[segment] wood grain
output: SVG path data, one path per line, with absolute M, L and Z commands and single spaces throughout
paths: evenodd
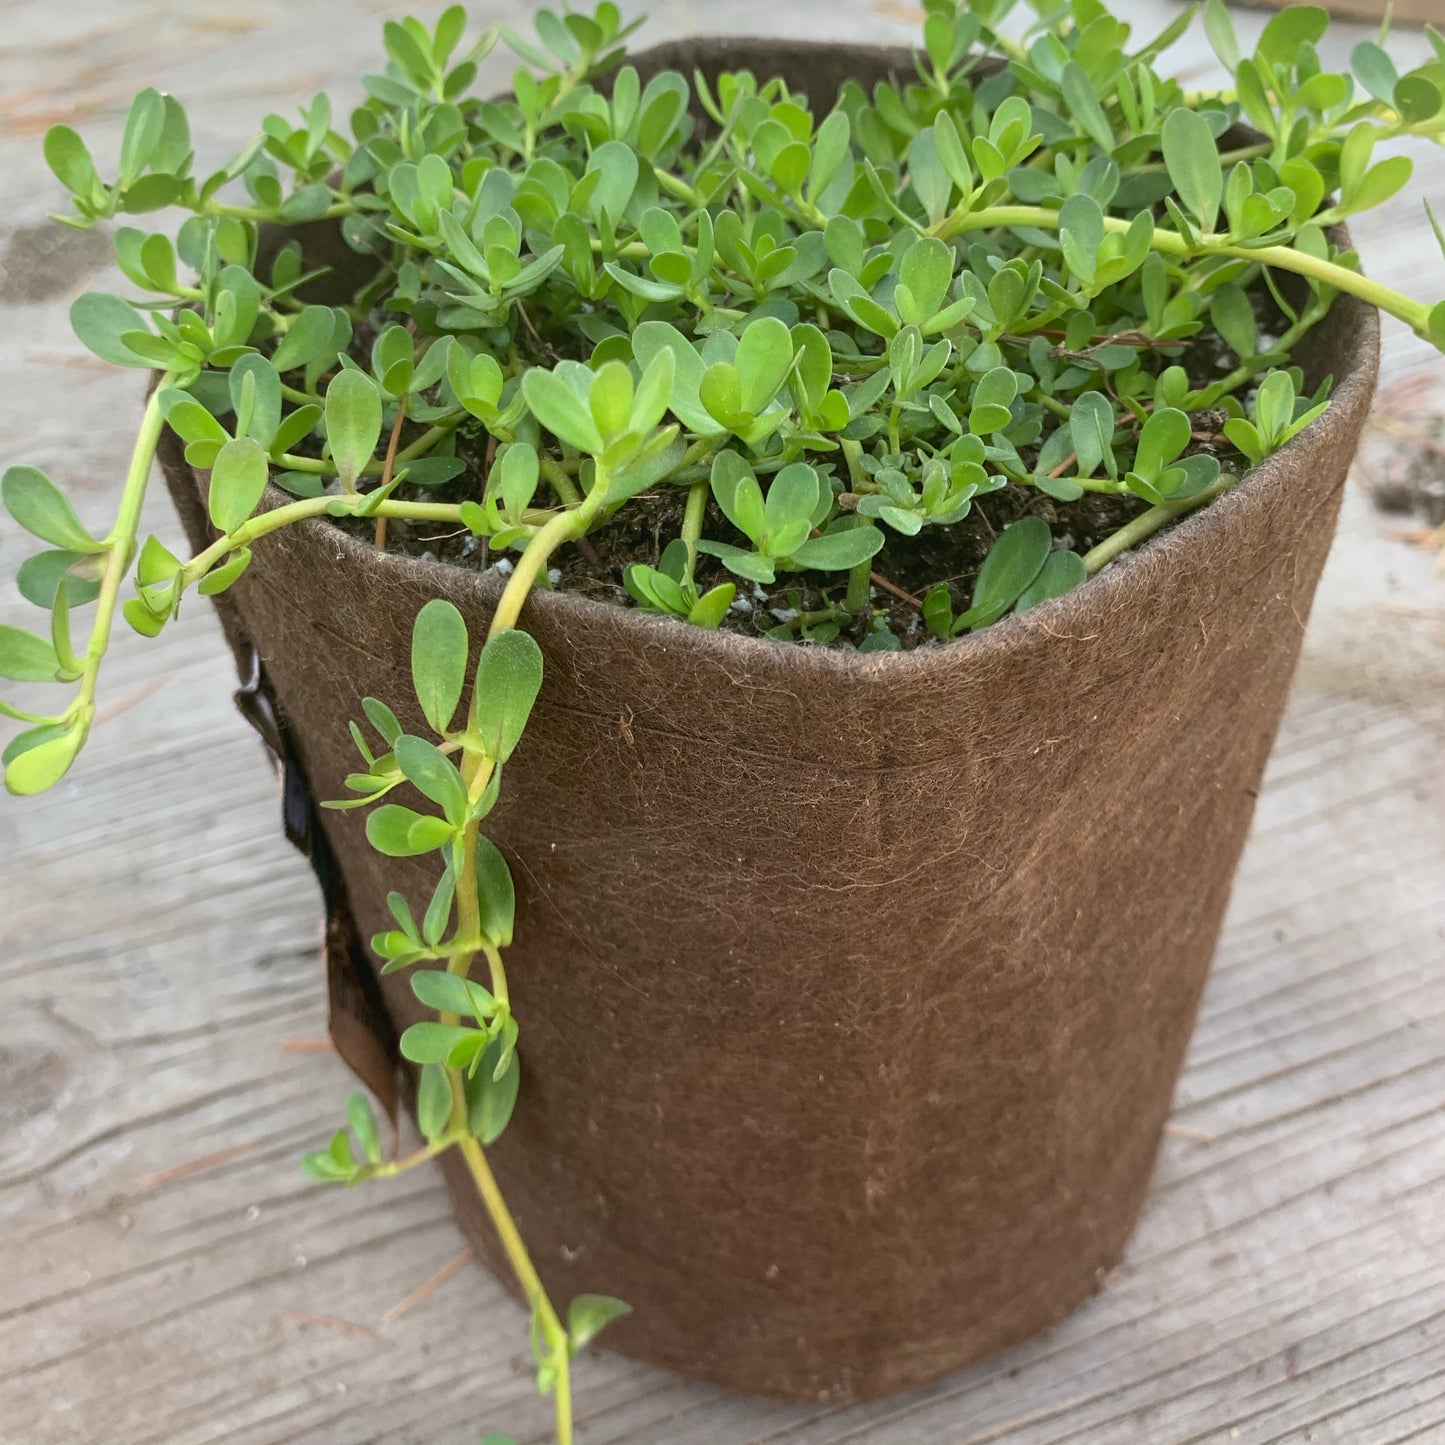
M 270 767 L 229 702 L 230 664 L 204 605 L 155 643 L 124 642 L 106 668 L 103 696 L 111 711 L 72 777 L 48 798 L 0 810 L 0 1445 L 473 1445 L 487 1428 L 545 1440 L 549 1411 L 531 1392 L 523 1317 L 481 1270 L 466 1267 L 395 1318 L 385 1317 L 459 1254 L 441 1185 L 426 1172 L 349 1193 L 304 1182 L 295 1160 L 334 1126 L 349 1080 L 331 1053 L 285 1046 L 323 1032 L 314 887 L 279 833 Z M 1050 1334 L 919 1394 L 857 1408 L 785 1408 L 739 1399 L 597 1352 L 579 1370 L 581 1441 L 635 1445 L 1194 1445 L 1395 1444 L 1445 1441 L 1445 678 L 1445 596 L 1423 551 L 1386 536 L 1391 527 L 1354 487 L 1309 633 L 1149 1206 L 1127 1259 L 1095 1300 Z M 103 251 L 40 226 L 60 198 L 37 155 L 45 125 L 77 116 L 103 157 L 113 155 L 126 98 L 145 82 L 171 88 L 191 105 L 203 162 L 217 162 L 244 141 L 259 108 L 286 108 L 317 85 L 349 101 L 345 77 L 373 61 L 380 18 L 414 8 L 379 0 L 168 7 L 132 0 L 72 6 L 12 0 L 0 7 L 0 453 L 47 467 L 97 523 L 114 493 L 138 407 L 139 380 L 92 362 L 70 335 L 64 311 L 79 290 L 115 284 Z M 649 36 L 704 29 L 899 38 L 904 7 L 744 1 L 662 5 Z M 1356 234 L 1373 274 L 1423 293 L 1443 276 L 1418 200 L 1445 202 L 1445 165 L 1422 149 L 1417 184 Z M 1445 408 L 1445 375 L 1427 348 L 1390 326 L 1384 386 L 1414 421 Z M 1166 0 L 1139 0 L 1127 10 L 1159 25 L 1173 12 Z M 25 546 L 0 531 L 0 572 L 11 573 Z M 1162 865 L 1156 887 L 1187 883 L 1188 858 Z M 146 525 L 174 539 L 177 527 L 155 497 Z M 26 608 L 6 589 L 0 617 L 24 623 Z M 1208 56 L 1187 52 L 1177 64 L 1208 80 Z M 1338 55 L 1365 32 L 1346 29 L 1332 43 Z M 491 5 L 488 19 L 530 7 Z

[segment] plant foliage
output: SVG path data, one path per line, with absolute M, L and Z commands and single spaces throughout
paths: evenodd
M 594 1295 L 555 1311 L 497 1194 L 482 1151 L 507 1125 L 521 1076 L 501 954 L 512 940 L 514 896 L 505 858 L 481 831 L 542 684 L 542 656 L 518 617 L 553 554 L 671 491 L 682 520 L 660 556 L 631 559 L 620 601 L 712 629 L 763 586 L 798 586 L 812 602 L 770 630 L 780 638 L 880 649 L 981 629 L 1078 587 L 1121 548 L 1106 540 L 1082 555 L 1059 542 L 1086 493 L 1119 499 L 1131 543 L 1214 496 L 1293 437 L 1328 405 L 1329 382 L 1308 387 L 1294 350 L 1342 291 L 1378 305 L 1445 349 L 1445 312 L 1366 280 L 1333 225 L 1382 203 L 1409 183 L 1409 159 L 1381 152 L 1399 136 L 1445 136 L 1445 39 L 1428 63 L 1402 76 L 1380 44 L 1361 44 L 1344 74 L 1322 66 L 1323 10 L 1288 6 L 1245 55 L 1220 0 L 1204 5 L 1203 30 L 1234 81 L 1228 91 L 1189 92 L 1159 68 L 1195 12 L 1140 45 L 1099 0 L 929 0 L 913 74 L 809 97 L 751 73 L 642 75 L 624 61 L 630 25 L 608 0 L 589 13 L 537 13 L 535 39 L 503 30 L 467 44 L 463 9 L 385 24 L 386 63 L 345 122 L 319 94 L 291 118 L 277 114 L 221 169 L 199 170 L 183 106 L 150 88 L 133 101 L 116 161 L 105 171 L 70 127 L 51 129 L 44 154 L 72 199 L 65 225 L 113 222 L 117 261 L 137 296 L 83 295 L 71 315 L 83 344 L 110 363 L 158 372 L 112 529 L 94 536 L 43 472 L 14 465 L 0 490 L 11 519 L 45 546 L 18 570 L 19 590 L 50 616 L 42 632 L 0 627 L 0 677 L 69 685 L 72 699 L 56 714 L 0 705 L 25 726 L 3 752 L 7 787 L 32 794 L 62 778 L 85 739 L 116 611 L 147 637 L 172 620 L 187 589 L 217 594 L 238 581 L 269 533 L 301 519 L 444 522 L 468 530 L 514 567 L 478 656 L 457 608 L 434 600 L 415 619 L 411 675 L 429 736 L 405 735 L 386 701 L 366 698 L 346 807 L 366 809 L 366 837 L 383 855 L 436 855 L 438 879 L 429 899 L 389 898 L 394 926 L 373 941 L 386 970 L 406 968 L 432 1019 L 407 1030 L 401 1048 L 418 1069 L 419 1152 L 388 1161 L 364 1099 L 307 1172 L 343 1184 L 390 1174 L 453 1146 L 464 1153 L 533 1310 L 539 1386 L 557 1397 L 559 1442 L 571 1439 L 568 1359 L 626 1306 Z M 967 595 L 941 576 L 914 601 L 916 636 L 902 636 L 876 601 L 879 552 L 951 539 L 988 497 L 1010 505 Z M 206 472 L 217 542 L 187 560 L 136 531 L 152 458 L 163 426 Z M 316 300 L 313 240 L 322 228 L 342 233 L 356 282 L 344 302 Z M 503 98 L 479 94 L 478 67 L 500 37 L 521 59 Z M 185 214 L 177 230 L 150 230 L 146 218 L 168 208 Z

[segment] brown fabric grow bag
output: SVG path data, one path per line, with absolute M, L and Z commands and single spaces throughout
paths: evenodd
M 547 658 L 545 687 L 490 824 L 519 884 L 518 938 L 507 959 L 522 1035 L 523 1089 L 512 1127 L 490 1153 L 553 1298 L 589 1291 L 623 1296 L 637 1312 L 607 1332 L 610 1347 L 745 1391 L 800 1398 L 870 1396 L 921 1383 L 1046 1327 L 1091 1293 L 1123 1248 L 1139 1211 L 1377 368 L 1376 314 L 1342 298 L 1302 359 L 1338 379 L 1330 410 L 1241 487 L 1070 595 L 951 645 L 870 657 L 716 634 L 564 594 L 535 594 L 522 616 Z M 237 655 L 258 651 L 306 785 L 315 799 L 341 797 L 362 695 L 384 698 L 418 731 L 408 666 L 411 619 L 430 597 L 453 599 L 480 636 L 499 589 L 493 578 L 371 551 L 323 522 L 272 535 L 220 610 Z M 364 842 L 361 812 L 323 812 L 311 845 L 332 903 L 330 941 L 351 1057 L 385 1085 L 386 1026 L 361 939 L 386 926 L 386 890 L 426 897 L 432 864 L 381 859 Z M 662 46 L 646 67 L 747 64 L 823 94 L 848 74 L 872 83 L 897 56 L 774 43 Z M 162 465 L 195 546 L 209 541 L 203 487 L 168 435 Z M 448 1158 L 445 1171 L 464 1229 L 506 1276 L 465 1172 Z M 422 1016 L 403 975 L 379 981 L 395 1029 Z M 289 809 L 302 832 L 306 799 L 292 787 Z M 355 1050 L 370 1012 L 371 1063 Z

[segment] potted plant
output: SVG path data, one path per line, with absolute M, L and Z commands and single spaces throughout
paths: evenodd
M 118 261 L 144 300 L 82 296 L 74 328 L 101 357 L 155 373 L 112 530 L 96 536 L 34 467 L 4 473 L 5 508 L 47 547 L 19 568 L 20 591 L 51 614 L 48 635 L 0 628 L 0 675 L 72 687 L 58 711 L 16 707 L 4 777 L 17 795 L 54 785 L 83 745 L 117 612 L 143 636 L 172 623 L 189 591 L 213 596 L 246 680 L 239 698 L 285 765 L 287 828 L 311 855 L 327 899 L 333 1036 L 388 1110 L 406 1093 L 421 1143 L 389 1159 L 365 1095 L 307 1172 L 346 1185 L 440 1160 L 464 1224 L 529 1304 L 540 1389 L 555 1396 L 558 1442 L 572 1439 L 569 1361 L 610 1320 L 618 1348 L 738 1387 L 789 1396 L 856 1396 L 914 1385 L 1045 1326 L 1087 1295 L 1123 1246 L 1139 1207 L 1375 372 L 1378 306 L 1445 346 L 1445 307 L 1412 302 L 1362 275 L 1341 223 L 1407 183 L 1408 160 L 1372 158 L 1379 141 L 1445 132 L 1445 57 L 1389 84 L 1320 70 L 1321 11 L 1292 6 L 1245 57 L 1217 0 L 1204 23 L 1236 90 L 1191 95 L 1155 68 L 1192 16 L 1132 51 L 1127 27 L 1090 2 L 1006 38 L 1010 1 L 930 0 L 918 54 L 779 42 L 683 41 L 627 59 L 618 9 L 538 16 L 508 97 L 471 94 L 492 35 L 467 48 L 463 10 L 385 25 L 386 64 L 342 135 L 323 95 L 202 178 L 179 103 L 148 89 L 132 105 L 113 181 L 65 126 L 44 142 L 81 227 L 173 206 L 190 213 L 175 235 L 119 226 Z M 136 529 L 157 455 L 187 531 L 189 556 Z

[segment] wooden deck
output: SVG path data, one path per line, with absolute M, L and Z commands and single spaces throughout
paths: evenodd
M 130 638 L 106 670 L 106 718 L 72 778 L 42 801 L 0 803 L 0 1439 L 10 1445 L 471 1445 L 490 1427 L 545 1440 L 549 1411 L 531 1392 L 523 1315 L 471 1265 L 404 1307 L 462 1248 L 438 1180 L 426 1172 L 343 1194 L 307 1184 L 295 1163 L 335 1122 L 350 1079 L 318 1041 L 324 1030 L 313 884 L 279 833 L 270 766 L 230 704 L 231 666 L 205 607 L 153 645 Z M 1445 1440 L 1445 580 L 1352 485 L 1145 1216 L 1125 1261 L 1094 1301 L 1046 1336 L 923 1393 L 858 1408 L 785 1408 L 733 1397 L 598 1352 L 578 1372 L 582 1442 L 636 1445 L 1190 1445 L 1199 1442 L 1401 1445 Z M 45 125 L 75 115 L 112 155 L 124 102 L 144 82 L 172 88 L 192 106 L 203 155 L 215 161 L 245 139 L 260 107 L 282 108 L 374 57 L 380 19 L 405 7 L 380 0 L 162 4 L 156 0 L 0 1 L 0 456 L 47 466 L 97 521 L 116 491 L 138 405 L 139 380 L 94 362 L 70 336 L 64 311 L 77 290 L 111 283 L 95 240 L 37 226 L 59 197 L 37 153 Z M 817 0 L 658 0 L 655 35 L 708 28 L 899 38 L 910 7 Z M 1356 233 L 1375 275 L 1440 295 L 1445 271 L 1419 213 L 1423 194 L 1445 204 L 1445 164 L 1430 156 L 1410 194 Z M 1425 348 L 1391 328 L 1383 402 L 1407 431 L 1445 410 L 1445 376 Z M 1365 462 L 1377 480 L 1396 462 L 1379 433 Z M 11 573 L 23 544 L 0 531 L 0 572 Z M 147 522 L 165 537 L 179 531 L 157 497 Z M 0 617 L 29 621 L 7 586 Z M 1166 0 L 1139 0 L 1136 12 L 1167 15 Z

